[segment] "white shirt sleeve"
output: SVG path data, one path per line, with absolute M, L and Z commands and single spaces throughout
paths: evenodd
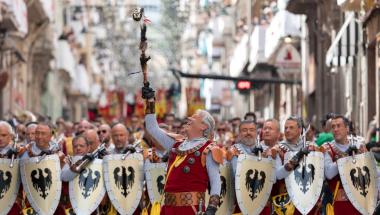
M 330 180 L 331 179 L 335 177 L 338 173 L 338 167 L 336 162 L 333 162 L 333 161 L 329 153 L 327 152 L 325 152 L 324 155 L 324 170 L 326 178 Z
M 211 152 L 209 152 L 206 158 L 206 166 L 210 184 L 210 196 L 214 195 L 218 195 L 219 197 L 221 190 L 221 182 L 219 168 L 219 164 L 215 162 L 213 158 L 212 157 Z
M 158 125 L 157 119 L 155 114 L 148 114 L 145 116 L 145 120 L 146 128 L 147 132 L 158 141 L 158 142 L 166 151 L 171 149 L 174 144 L 175 144 L 175 140 L 168 136 Z
M 65 164 L 61 172 L 61 180 L 67 182 L 68 182 L 74 179 L 77 175 L 78 174 L 70 170 L 70 168 L 68 164 Z
M 291 172 L 292 171 L 287 171 L 284 167 L 284 165 L 279 155 L 277 153 L 276 158 L 276 176 L 277 180 L 281 180 L 287 177 Z

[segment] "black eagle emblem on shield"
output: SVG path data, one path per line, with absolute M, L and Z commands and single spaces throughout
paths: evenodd
M 246 173 L 246 187 L 249 193 L 250 193 L 249 196 L 250 197 L 252 201 L 257 197 L 257 194 L 261 192 L 264 186 L 265 180 L 266 180 L 266 176 L 265 172 L 256 170 L 249 169 Z M 252 176 L 253 173 L 253 178 Z M 260 177 L 259 175 L 260 173 Z
M 78 181 L 80 189 L 83 191 L 82 194 L 85 199 L 90 196 L 91 192 L 92 192 L 97 188 L 101 177 L 100 172 L 96 170 L 95 171 L 91 170 L 93 169 L 87 168 L 80 173 L 79 177 L 79 181 Z
M 157 181 L 157 184 L 158 192 L 162 195 L 164 191 L 165 184 L 164 180 L 164 176 L 163 175 L 159 175 L 157 178 L 156 183 Z
M 122 166 L 120 169 L 120 167 L 116 167 L 113 172 L 114 176 L 115 183 L 117 187 L 117 188 L 121 190 L 121 194 L 125 197 L 130 193 L 129 189 L 131 189 L 134 183 L 135 175 L 135 170 L 130 165 L 127 169 L 126 168 L 127 167 Z M 127 174 L 127 170 L 128 169 L 129 174 Z
M 367 193 L 368 195 L 368 190 L 367 190 L 369 187 L 371 182 L 370 175 L 370 171 L 368 167 L 366 166 L 365 166 L 361 168 L 359 167 L 353 168 L 350 172 L 351 180 L 355 188 L 359 191 L 362 196 L 366 197 Z M 363 174 L 363 170 L 365 173 L 366 174 Z M 357 171 L 357 176 L 356 174 Z
M 5 172 L 1 170 L 0 171 L 0 199 L 2 199 L 7 191 L 9 190 L 12 178 L 12 176 L 11 172 L 7 171 Z
M 50 169 L 46 168 L 43 170 L 39 168 L 37 170 L 33 170 L 31 173 L 31 178 L 34 189 L 36 190 L 43 199 L 46 199 L 49 193 L 47 192 L 49 191 L 52 184 L 52 173 Z
M 300 189 L 304 194 L 309 190 L 309 186 L 313 183 L 315 175 L 315 168 L 313 164 L 308 164 L 307 167 L 304 165 L 300 168 L 295 169 L 294 172 L 294 177 L 296 182 L 300 187 Z M 306 169 L 308 168 L 309 170 Z

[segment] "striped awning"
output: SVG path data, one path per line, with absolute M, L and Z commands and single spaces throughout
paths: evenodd
M 341 67 L 354 62 L 354 58 L 357 54 L 359 49 L 360 43 L 362 40 L 361 30 L 362 28 L 360 21 L 358 19 L 358 13 L 350 12 L 346 14 L 346 19 L 344 23 L 336 36 L 327 52 L 326 57 L 326 62 L 327 66 Z

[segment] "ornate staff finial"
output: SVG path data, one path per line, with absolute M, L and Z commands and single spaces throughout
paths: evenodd
M 136 8 L 133 10 L 133 12 L 132 16 L 134 20 L 138 22 L 139 21 L 140 21 L 143 16 L 144 10 L 144 8 L 138 8 L 140 7 Z

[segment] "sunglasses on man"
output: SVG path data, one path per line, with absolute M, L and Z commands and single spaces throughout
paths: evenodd
M 102 132 L 103 134 L 107 133 L 107 130 L 101 130 L 97 131 L 98 134 L 99 136 Z

